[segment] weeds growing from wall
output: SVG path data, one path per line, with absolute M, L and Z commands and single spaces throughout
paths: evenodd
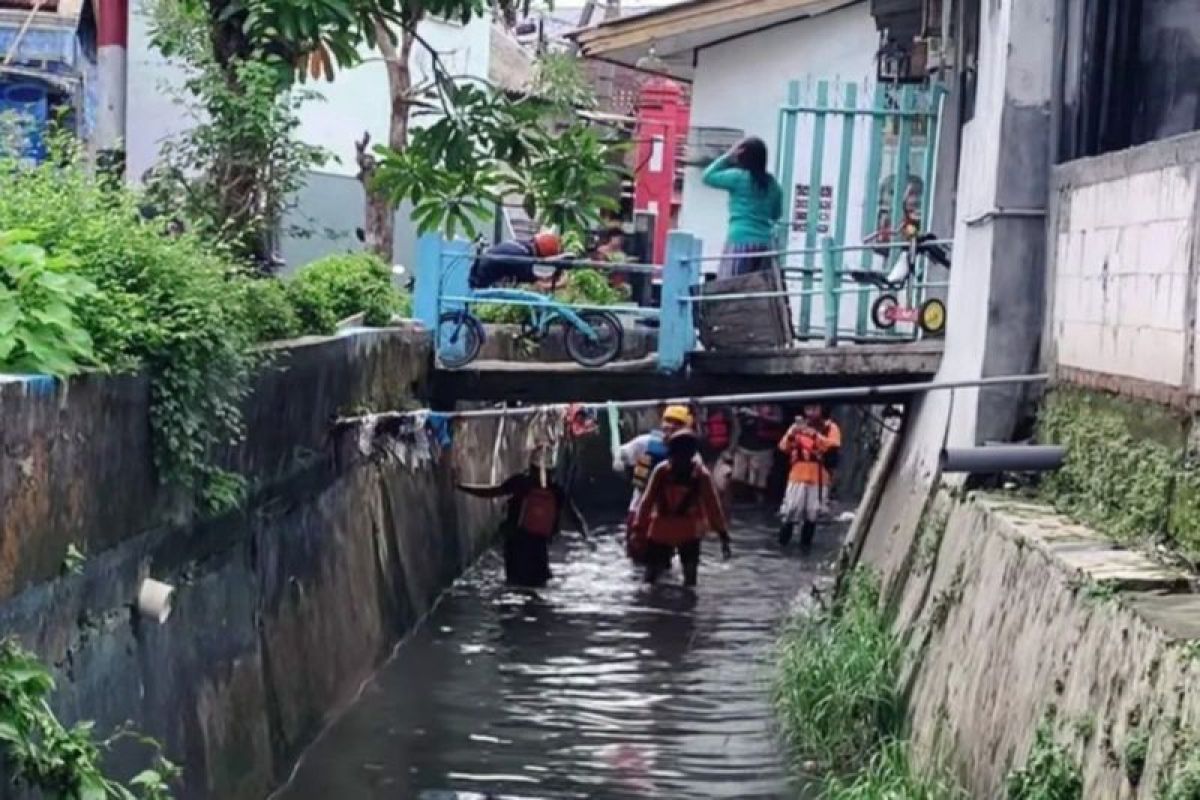
M 1023 766 L 1011 770 L 1006 779 L 1006 797 L 1010 800 L 1078 800 L 1082 799 L 1083 781 L 1080 766 L 1064 746 L 1055 740 L 1053 715 L 1047 715 L 1037 729 L 1033 744 Z
M 1064 468 L 1045 477 L 1041 494 L 1059 510 L 1124 543 L 1135 544 L 1162 536 L 1193 562 L 1200 559 L 1200 467 L 1184 445 L 1187 421 L 1148 403 L 1131 403 L 1084 390 L 1058 389 L 1048 395 L 1040 411 L 1039 438 L 1044 442 L 1064 445 L 1068 450 Z

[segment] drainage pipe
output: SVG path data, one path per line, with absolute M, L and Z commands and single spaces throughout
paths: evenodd
M 1067 449 L 1061 446 L 1004 444 L 980 447 L 943 449 L 940 454 L 941 471 L 948 473 L 967 473 L 982 474 L 1008 472 L 1040 472 L 1057 470 L 1063 466 Z

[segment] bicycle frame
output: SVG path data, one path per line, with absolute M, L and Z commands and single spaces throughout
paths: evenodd
M 598 337 L 597 332 L 572 309 L 538 292 L 516 289 L 495 288 L 474 290 L 471 295 L 473 303 L 516 301 L 516 304 L 529 309 L 532 320 L 531 325 L 539 335 L 544 335 L 552 324 L 559 319 L 584 333 L 590 340 L 595 341 Z

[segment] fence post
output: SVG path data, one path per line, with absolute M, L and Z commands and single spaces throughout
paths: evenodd
M 665 259 L 662 272 L 662 282 L 658 352 L 659 371 L 674 372 L 683 368 L 687 356 L 695 347 L 696 335 L 693 309 L 695 304 L 687 302 L 693 286 L 699 285 L 701 241 L 690 234 L 680 231 L 670 231 L 667 238 Z
M 822 239 L 821 245 L 822 255 L 822 284 L 825 318 L 824 344 L 829 347 L 836 346 L 838 337 L 838 327 L 840 304 L 840 274 L 837 268 L 834 251 L 834 241 L 831 237 L 827 236 Z
M 416 262 L 413 291 L 413 316 L 436 335 L 438 317 L 440 313 L 441 271 L 444 240 L 438 233 L 427 233 L 420 236 L 417 245 Z

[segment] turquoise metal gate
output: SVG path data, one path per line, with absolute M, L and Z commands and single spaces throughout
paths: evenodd
M 841 337 L 862 340 L 872 338 L 868 317 L 873 289 L 861 284 L 816 288 L 821 266 L 817 260 L 826 239 L 830 240 L 834 271 L 841 276 L 846 270 L 883 271 L 892 267 L 903 251 L 893 244 L 898 220 L 916 225 L 920 231 L 934 200 L 939 127 L 945 91 L 941 86 L 889 85 L 863 86 L 855 82 L 790 81 L 787 104 L 780 108 L 776 172 L 787 198 L 785 227 L 780 236 L 779 249 L 803 256 L 798 264 L 784 263 L 785 276 L 800 279 L 795 325 L 798 338 Z M 931 288 L 923 261 L 908 283 L 908 301 L 918 306 Z M 826 332 L 813 319 L 854 321 L 853 325 Z M 836 302 L 839 307 L 814 314 L 814 296 L 821 303 Z M 860 247 L 874 242 L 880 248 Z

